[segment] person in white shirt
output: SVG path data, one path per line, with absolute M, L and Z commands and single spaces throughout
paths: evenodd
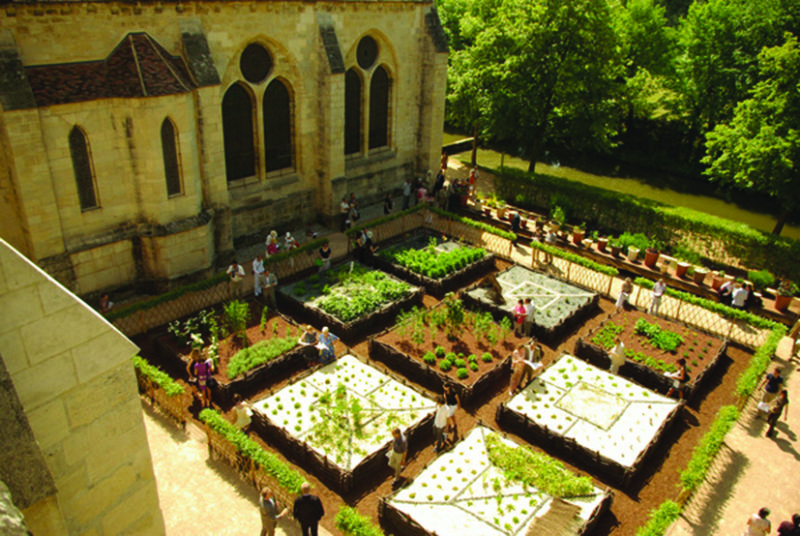
M 523 323 L 523 332 L 525 336 L 531 336 L 532 327 L 534 320 L 535 308 L 530 297 L 524 299 L 525 317 Z
M 436 445 L 435 443 L 434 453 L 437 453 L 444 448 L 447 437 L 445 431 L 447 424 L 448 409 L 444 403 L 444 399 L 440 394 L 437 398 L 437 405 L 433 423 Z
M 233 398 L 234 406 L 233 410 L 234 416 L 234 425 L 238 430 L 247 431 L 247 429 L 251 423 L 251 419 L 253 411 L 252 406 L 237 393 Z
M 410 205 L 411 195 L 412 186 L 410 177 L 407 177 L 403 185 L 403 194 L 402 210 L 408 209 Z
M 252 266 L 254 278 L 254 296 L 260 296 L 262 292 L 262 288 L 266 285 L 266 280 L 264 276 L 264 272 L 265 270 L 262 255 L 258 254 L 254 260 Z
M 748 291 L 739 283 L 734 284 L 734 289 L 732 293 L 732 297 L 731 306 L 736 309 L 744 310 L 748 295 Z
M 648 314 L 657 315 L 659 307 L 667 286 L 663 278 L 660 278 L 655 284 L 652 290 L 652 300 L 648 310 Z
M 229 291 L 231 297 L 237 299 L 241 297 L 241 293 L 242 281 L 245 276 L 244 268 L 234 259 L 226 272 L 229 277 Z
M 618 335 L 615 339 L 615 344 L 609 355 L 611 363 L 609 371 L 613 374 L 617 374 L 619 369 L 625 362 L 625 347 Z

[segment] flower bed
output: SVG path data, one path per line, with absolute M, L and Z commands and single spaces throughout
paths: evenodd
M 470 287 L 463 295 L 465 303 L 471 306 L 490 310 L 498 319 L 504 316 L 513 319 L 513 310 L 519 299 L 531 298 L 535 308 L 533 329 L 535 337 L 548 341 L 553 341 L 566 332 L 595 307 L 598 301 L 598 295 L 537 272 L 515 265 L 497 275 L 496 279 L 502 288 L 502 294 L 505 304 L 497 304 L 490 297 L 490 289 L 481 287 L 477 284 Z
M 498 421 L 531 441 L 543 441 L 561 452 L 565 451 L 592 470 L 592 474 L 603 474 L 625 486 L 641 467 L 646 457 L 675 418 L 682 404 L 641 387 L 629 381 L 597 368 L 569 355 L 564 355 L 555 362 L 518 394 L 498 408 Z
M 278 293 L 281 309 L 294 317 L 312 316 L 312 322 L 320 326 L 326 325 L 338 336 L 348 337 L 357 334 L 365 324 L 371 324 L 392 316 L 399 310 L 421 301 L 424 291 L 377 270 L 372 270 L 352 261 L 320 274 L 315 274 L 305 279 L 281 286 Z
M 462 403 L 467 403 L 502 378 L 507 378 L 510 370 L 512 351 L 525 343 L 528 339 L 516 336 L 512 331 L 508 321 L 498 325 L 492 319 L 490 313 L 476 313 L 464 309 L 462 302 L 448 295 L 438 307 L 428 310 L 415 308 L 411 311 L 400 315 L 395 326 L 370 339 L 370 356 L 385 363 L 421 385 L 439 393 L 444 383 L 450 384 L 460 396 Z
M 363 483 L 373 475 L 387 467 L 385 455 L 391 444 L 390 430 L 396 427 L 406 430 L 406 437 L 413 438 L 422 430 L 429 433 L 427 426 L 431 421 L 435 405 L 431 400 L 347 354 L 335 362 L 304 376 L 265 399 L 255 403 L 254 423 L 257 431 L 270 441 L 279 446 L 287 456 L 314 472 L 331 486 L 343 493 L 349 492 L 355 483 Z
M 490 429 L 480 426 L 475 428 L 452 450 L 436 458 L 408 485 L 382 500 L 379 506 L 379 515 L 382 525 L 391 533 L 407 535 L 456 534 L 460 536 L 488 536 L 536 534 L 582 534 L 588 531 L 610 504 L 611 495 L 593 485 L 588 477 L 578 477 L 564 468 L 560 462 L 504 439 Z M 535 465 L 535 471 L 528 470 Z
M 308 360 L 316 358 L 316 348 L 296 345 L 302 331 L 288 318 L 278 313 L 252 309 L 242 319 L 248 346 L 242 347 L 241 334 L 232 333 L 219 340 L 214 350 L 213 337 L 206 326 L 209 320 L 202 320 L 214 317 L 219 337 L 223 334 L 224 314 L 217 316 L 209 310 L 189 319 L 176 329 L 174 322 L 169 333 L 158 334 L 154 340 L 154 347 L 159 357 L 176 376 L 188 380 L 186 370 L 192 345 L 192 333 L 204 343 L 211 342 L 201 348 L 204 355 L 216 355 L 216 370 L 214 375 L 219 385 L 212 390 L 212 399 L 218 404 L 229 404 L 236 392 L 245 398 L 263 387 L 266 380 L 302 367 Z
M 685 386 L 684 397 L 688 398 L 698 391 L 711 370 L 719 363 L 727 348 L 726 342 L 708 333 L 679 323 L 648 315 L 636 310 L 627 311 L 623 310 L 610 315 L 603 323 L 576 342 L 575 351 L 577 356 L 600 368 L 608 368 L 610 363 L 608 353 L 614 344 L 614 337 L 619 335 L 625 347 L 626 361 L 617 372 L 622 376 L 627 377 L 650 389 L 666 393 L 674 381 L 663 373 L 677 370 L 676 361 L 682 357 L 686 359 L 691 381 Z M 668 345 L 671 339 L 677 343 L 672 351 Z M 647 331 L 661 333 L 648 338 Z
M 400 243 L 380 250 L 372 259 L 371 263 L 382 270 L 393 274 L 418 286 L 423 286 L 429 294 L 441 298 L 448 292 L 455 291 L 472 279 L 491 270 L 494 263 L 494 256 L 482 249 L 471 246 L 426 232 L 422 232 Z

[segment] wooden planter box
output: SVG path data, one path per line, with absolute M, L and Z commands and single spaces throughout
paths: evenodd
M 505 401 L 497 407 L 496 420 L 502 427 L 532 443 L 543 447 L 550 453 L 561 458 L 567 458 L 579 465 L 587 472 L 606 478 L 621 487 L 627 486 L 644 465 L 647 459 L 657 447 L 661 439 L 669 429 L 676 419 L 685 402 L 681 401 L 664 421 L 646 449 L 642 451 L 634 463 L 630 466 L 624 466 L 573 440 L 557 433 L 532 421 L 523 415 L 509 408 Z

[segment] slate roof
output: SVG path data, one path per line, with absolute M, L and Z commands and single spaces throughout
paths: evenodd
M 173 56 L 146 33 L 129 33 L 117 46 L 105 60 L 88 62 L 24 67 L 38 107 L 110 98 L 132 98 L 150 96 L 160 96 L 184 93 L 195 89 L 197 85 L 190 75 L 181 56 Z

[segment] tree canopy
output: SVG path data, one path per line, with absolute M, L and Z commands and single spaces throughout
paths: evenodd
M 785 43 L 781 46 L 764 49 L 759 56 L 759 70 L 762 77 L 750 93 L 751 97 L 737 104 L 731 121 L 717 125 L 707 136 L 707 154 L 703 161 L 709 166 L 705 172 L 713 178 L 767 193 L 779 204 L 782 213 L 773 232 L 779 234 L 789 211 L 797 208 L 800 201 L 800 102 L 800 51 L 796 37 L 787 33 Z

